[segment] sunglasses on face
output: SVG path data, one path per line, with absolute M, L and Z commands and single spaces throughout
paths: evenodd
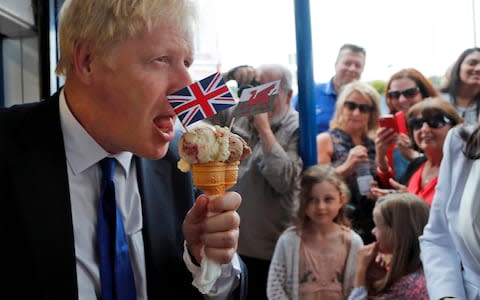
M 443 128 L 445 125 L 453 123 L 445 116 L 441 116 L 437 115 L 438 116 L 432 116 L 425 118 L 410 118 L 408 121 L 408 125 L 410 129 L 415 130 L 419 130 L 423 125 L 426 122 L 430 128 L 438 129 L 439 128 Z
M 358 108 L 361 113 L 368 113 L 372 111 L 373 110 L 373 106 L 366 104 L 358 104 L 352 101 L 345 101 L 344 103 L 344 107 L 345 107 L 351 111 L 353 111 L 357 109 Z
M 402 94 L 405 98 L 409 99 L 415 96 L 419 93 L 419 89 L 418 87 L 414 87 L 401 91 L 390 91 L 387 93 L 387 97 L 395 100 L 399 99 Z

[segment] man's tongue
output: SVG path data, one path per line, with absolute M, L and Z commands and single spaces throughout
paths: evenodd
M 171 119 L 166 117 L 158 117 L 154 119 L 155 126 L 156 125 L 162 132 L 166 132 L 164 133 L 171 131 L 173 127 Z

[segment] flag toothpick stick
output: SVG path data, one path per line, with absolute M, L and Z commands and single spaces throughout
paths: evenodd
M 230 123 L 229 127 L 230 131 L 231 131 L 233 124 L 235 121 L 235 117 L 233 117 Z

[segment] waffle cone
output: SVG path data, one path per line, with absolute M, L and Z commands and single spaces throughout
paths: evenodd
M 222 162 L 213 162 L 207 163 L 192 164 L 192 178 L 195 185 L 203 192 L 208 195 L 221 195 L 225 193 L 225 172 L 226 164 Z
M 233 161 L 235 162 L 226 163 L 225 172 L 225 189 L 227 190 L 232 187 L 237 183 L 238 171 L 239 161 Z

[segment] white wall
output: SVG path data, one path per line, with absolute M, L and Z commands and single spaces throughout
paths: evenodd
M 37 36 L 17 39 L 3 39 L 3 46 L 4 86 L 5 106 L 10 106 L 14 104 L 25 103 L 39 100 L 40 95 L 39 76 L 38 45 L 38 41 Z
M 5 100 L 5 106 L 9 106 L 16 104 L 37 101 L 40 97 L 39 74 L 38 40 L 33 29 L 34 23 L 33 11 L 30 0 L 0 0 L 0 32 L 7 37 L 1 41 L 3 48 L 2 62 L 3 64 L 3 75 L 4 81 L 0 84 L 3 84 Z

